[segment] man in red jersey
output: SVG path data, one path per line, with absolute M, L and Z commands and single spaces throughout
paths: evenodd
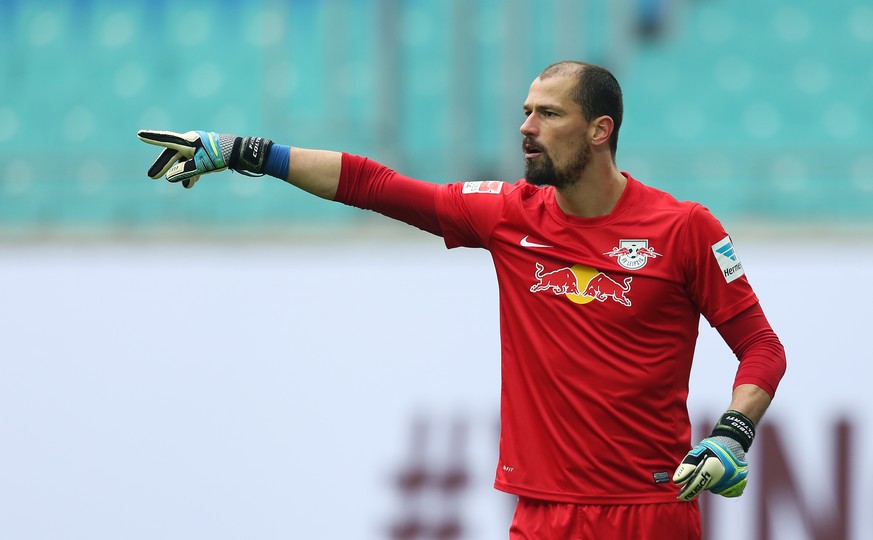
M 270 174 L 320 197 L 379 212 L 443 237 L 447 247 L 481 247 L 491 252 L 499 284 L 502 375 L 500 451 L 495 487 L 520 497 L 509 533 L 511 539 L 700 539 L 701 531 L 697 496 L 704 489 L 729 497 L 740 496 L 746 484 L 746 454 L 785 369 L 785 351 L 765 317 L 726 231 L 707 209 L 647 186 L 617 169 L 615 157 L 623 110 L 621 88 L 611 73 L 597 65 L 565 61 L 546 68 L 530 85 L 521 128 L 526 178 L 515 183 L 487 181 L 440 185 L 411 179 L 370 160 L 344 153 L 287 147 L 265 139 L 195 131 L 184 133 L 140 131 L 142 141 L 165 147 L 147 174 L 192 187 L 202 174 L 230 168 L 246 174 Z M 700 315 L 718 330 L 740 360 L 728 408 L 709 436 L 692 447 L 686 399 Z

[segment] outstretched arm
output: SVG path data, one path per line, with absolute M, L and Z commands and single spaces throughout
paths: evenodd
M 334 151 L 316 150 L 291 147 L 289 161 L 293 166 L 286 165 L 288 172 L 285 181 L 316 196 L 329 200 L 335 200 L 342 167 L 342 154 Z
M 307 192 L 322 198 L 374 211 L 438 235 L 442 233 L 436 211 L 435 195 L 436 185 L 406 177 L 372 161 L 334 151 L 307 149 L 280 145 L 262 137 L 245 137 L 201 131 L 178 132 L 142 130 L 136 134 L 141 141 L 164 148 L 149 170 L 148 175 L 155 179 L 165 176 L 169 182 L 181 182 L 185 188 L 192 188 L 201 175 L 230 169 L 249 176 L 269 175 L 276 177 Z
M 154 130 L 141 130 L 136 134 L 141 141 L 164 148 L 148 171 L 149 176 L 156 179 L 165 175 L 169 182 L 181 182 L 185 188 L 192 188 L 201 175 L 230 169 L 246 174 L 275 176 L 312 194 L 330 200 L 335 198 L 342 168 L 342 155 L 338 152 L 297 148 L 280 145 L 261 137 L 238 137 L 234 135 L 200 131 L 190 131 L 183 133 Z

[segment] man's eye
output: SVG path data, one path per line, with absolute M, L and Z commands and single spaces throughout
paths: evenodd
M 541 114 L 546 117 L 553 117 L 557 114 L 551 111 L 545 111 Z

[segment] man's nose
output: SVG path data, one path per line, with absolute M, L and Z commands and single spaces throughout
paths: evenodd
M 537 132 L 537 128 L 534 114 L 529 114 L 526 118 L 520 127 L 520 131 L 522 135 L 529 136 L 536 136 Z

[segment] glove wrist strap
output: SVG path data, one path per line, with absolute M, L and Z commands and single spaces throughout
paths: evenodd
M 748 452 L 755 436 L 755 427 L 753 422 L 747 417 L 738 411 L 728 410 L 721 417 L 713 430 L 711 436 L 722 436 L 731 438 L 737 441 L 742 447 L 744 451 Z
M 260 175 L 264 175 L 264 166 L 266 162 L 273 144 L 271 140 L 260 137 L 235 137 L 228 161 L 228 167 L 243 174 Z

